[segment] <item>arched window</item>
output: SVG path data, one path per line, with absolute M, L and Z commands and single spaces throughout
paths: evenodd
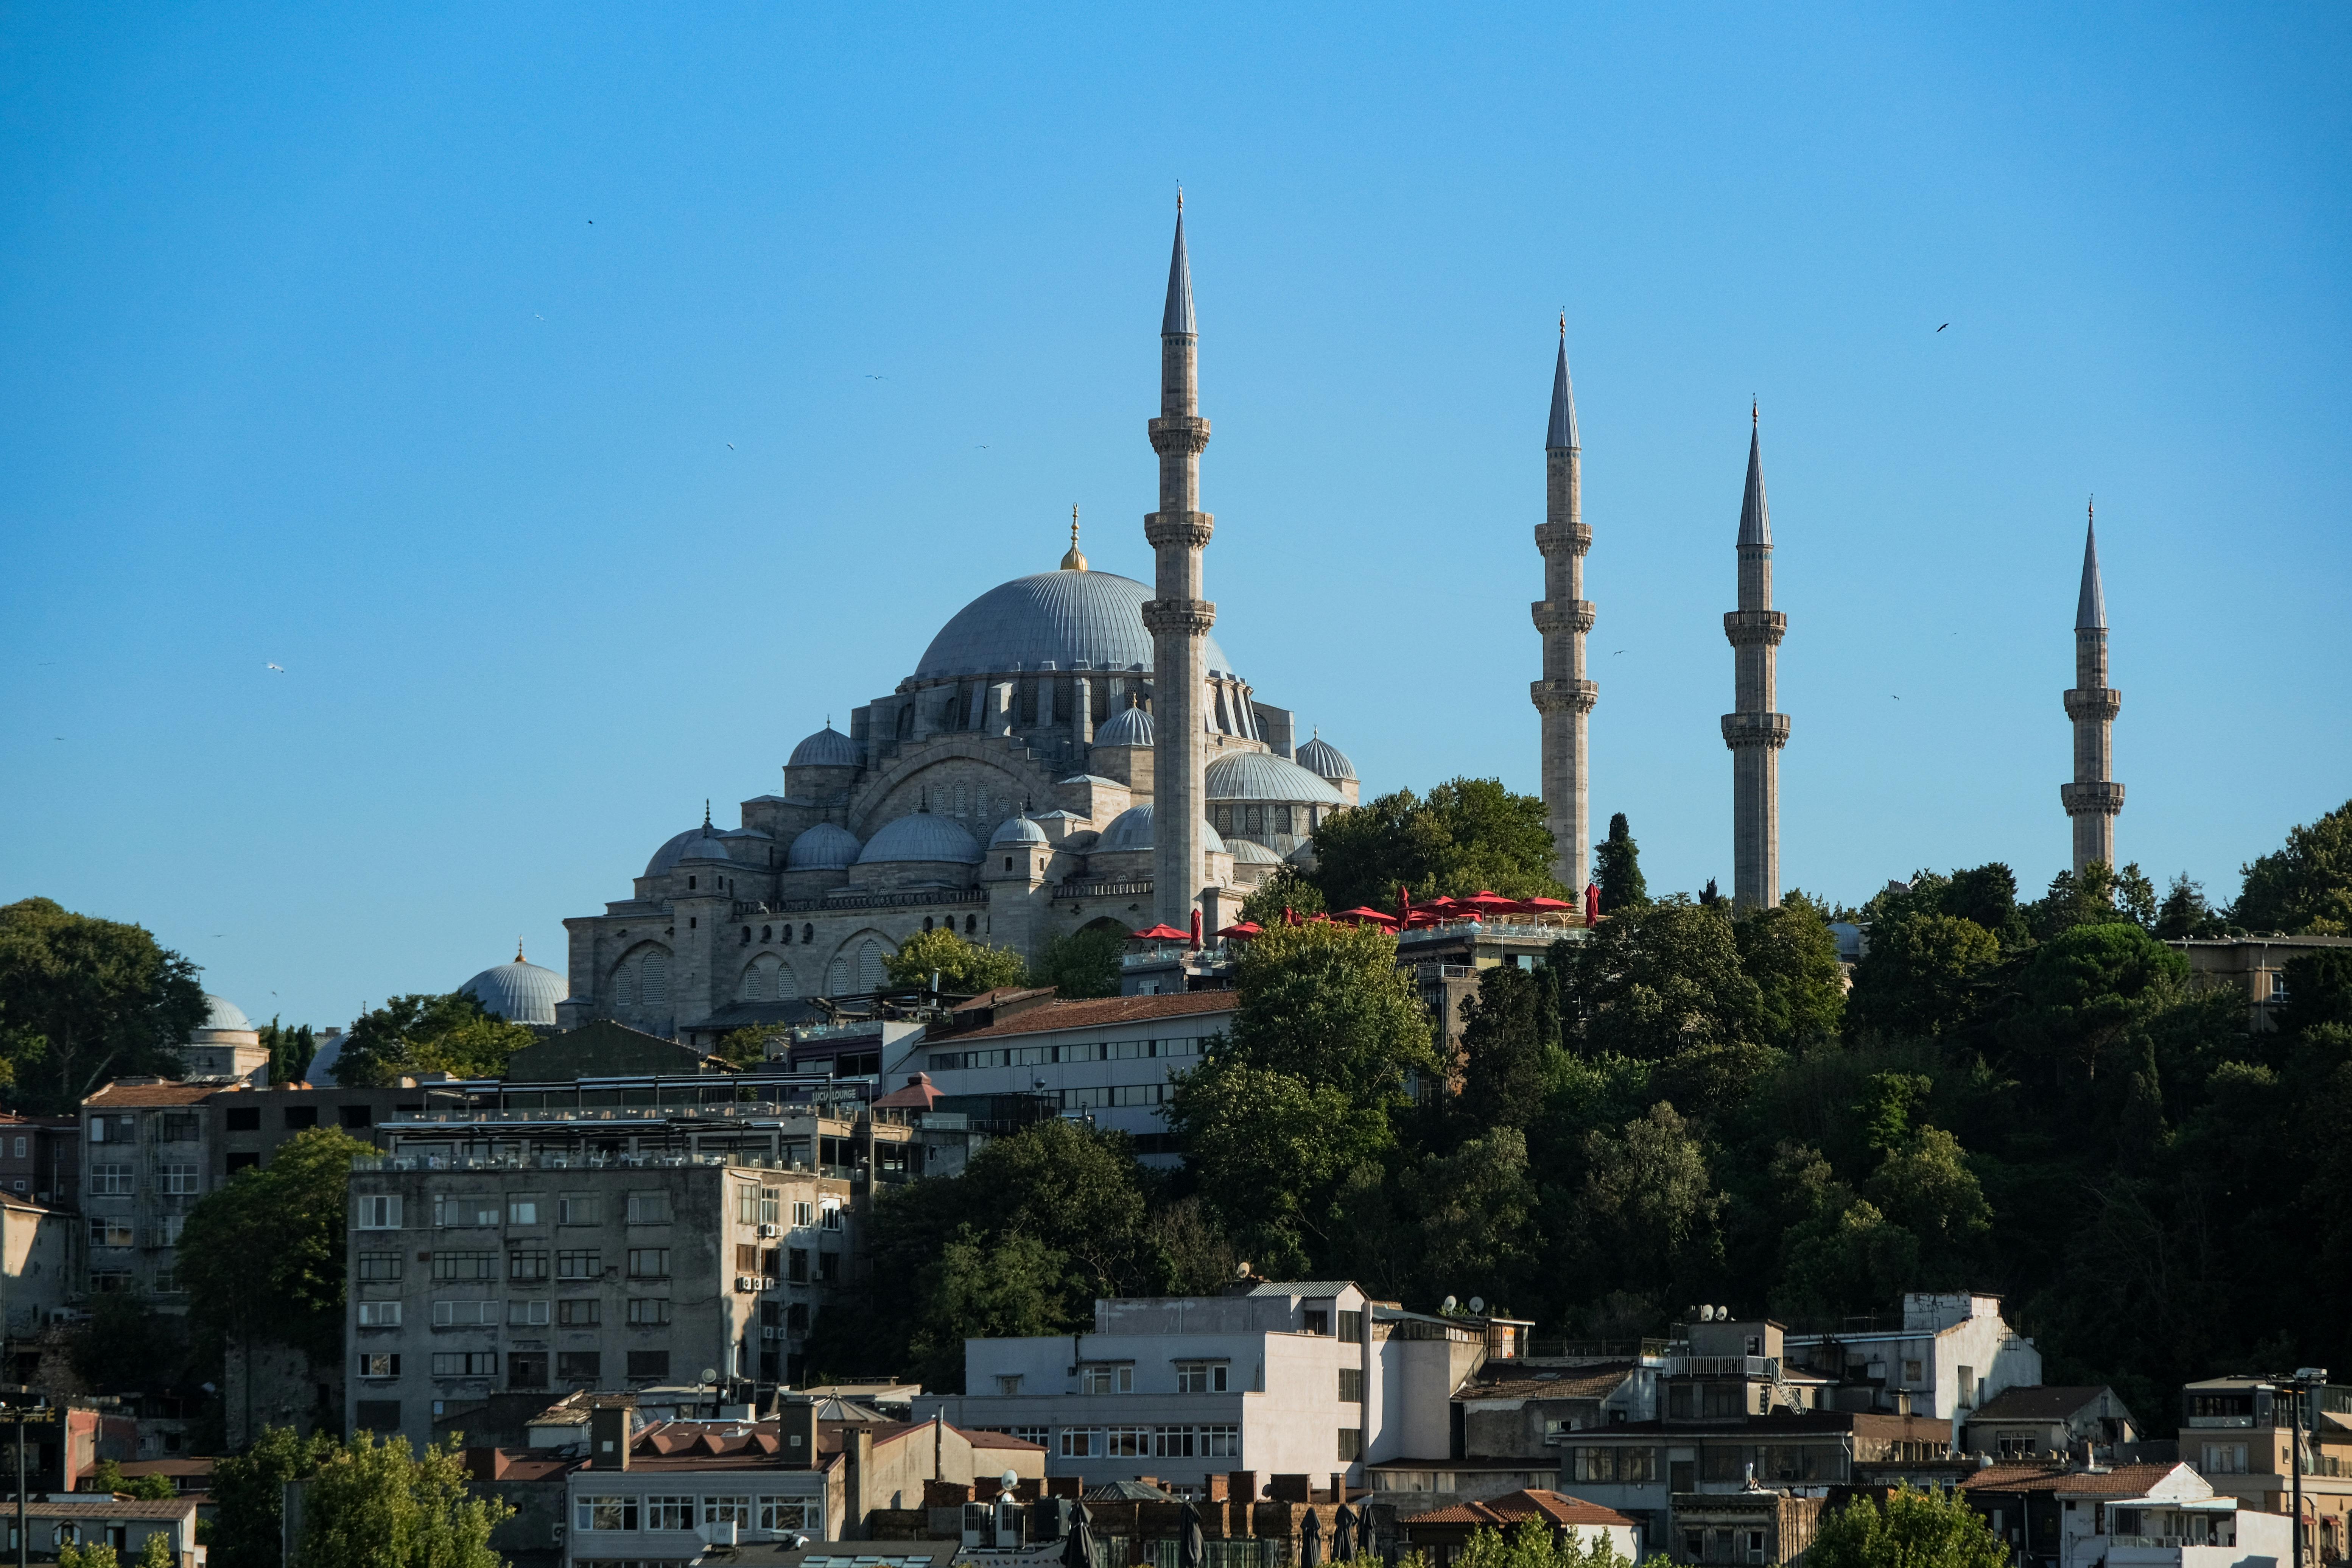
M 845 956 L 836 956 L 829 966 L 827 989 L 828 994 L 837 996 L 848 993 L 850 984 L 848 959 Z
M 740 945 L 749 945 L 751 942 L 751 928 L 746 924 L 741 929 Z
M 775 999 L 782 1001 L 797 999 L 797 982 L 795 973 L 790 964 L 780 963 L 775 977 Z
M 694 875 L 689 875 L 688 879 L 688 885 L 689 890 L 695 889 L 697 886 L 697 879 Z
M 812 923 L 804 923 L 802 929 L 802 942 L 805 944 L 814 941 L 814 928 Z
M 620 1007 L 632 1007 L 636 1004 L 637 991 L 637 977 L 633 966 L 625 965 L 615 972 L 614 988 L 614 1004 Z
M 667 955 L 656 950 L 647 952 L 642 962 L 639 988 L 642 1004 L 648 1008 L 659 1008 L 667 1005 Z
M 883 984 L 883 951 L 879 942 L 869 939 L 860 947 L 858 958 L 858 984 L 861 991 L 878 991 Z
M 977 915 L 969 915 L 966 917 L 965 929 L 967 933 L 977 933 Z
M 1264 818 L 1264 807 L 1254 805 L 1246 807 L 1246 833 L 1255 835 L 1261 835 L 1265 832 Z
M 761 942 L 765 944 L 772 941 L 772 927 L 764 924 L 761 929 Z
M 750 1002 L 764 1001 L 775 994 L 781 962 L 772 954 L 763 954 L 755 958 L 746 968 L 739 984 L 738 996 L 740 1000 Z
M 932 917 L 925 916 L 923 922 L 923 929 L 926 933 L 931 932 L 934 928 L 934 921 Z
M 1275 830 L 1277 834 L 1289 835 L 1293 830 L 1293 821 L 1292 809 L 1288 805 L 1274 806 L 1275 819 Z

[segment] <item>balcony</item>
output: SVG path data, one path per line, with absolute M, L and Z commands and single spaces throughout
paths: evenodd
M 1780 1378 L 1780 1359 L 1776 1357 L 1750 1356 L 1706 1356 L 1681 1355 L 1665 1357 L 1663 1371 L 1668 1377 L 1735 1377 L 1776 1382 Z

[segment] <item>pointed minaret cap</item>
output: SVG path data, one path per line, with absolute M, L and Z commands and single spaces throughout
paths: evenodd
M 1178 212 L 1161 335 L 1192 335 L 1197 333 L 1182 216 L 1182 197 L 1180 186 L 1178 197 Z
M 1077 504 L 1073 505 L 1070 530 L 1070 547 L 1061 561 L 1060 569 L 1066 571 L 1086 572 L 1089 569 L 1087 560 L 1078 548 L 1079 525 Z
M 2106 630 L 2107 625 L 2095 546 L 2095 512 L 2086 508 L 2086 542 L 2079 595 L 2076 630 Z
M 1751 442 L 1738 542 L 1741 546 L 1754 545 L 1769 547 L 1771 543 L 1768 508 L 1760 457 L 1760 416 L 1757 405 L 1751 401 Z
M 1560 333 L 1547 436 L 1547 449 L 1577 449 L 1580 446 L 1570 376 L 1565 351 L 1565 311 L 1560 316 Z

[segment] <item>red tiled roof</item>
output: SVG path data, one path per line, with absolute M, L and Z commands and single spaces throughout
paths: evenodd
M 1007 1020 L 942 1037 L 942 1043 L 1080 1029 L 1094 1029 L 1160 1018 L 1231 1012 L 1238 1004 L 1237 993 L 1225 991 L 1054 1001 L 1024 1011 Z
M 1044 1451 L 1043 1446 L 1004 1433 L 957 1428 L 969 1441 L 971 1447 L 986 1448 Z
M 1528 1519 L 1541 1519 L 1559 1525 L 1630 1526 L 1635 1522 L 1625 1515 L 1592 1502 L 1547 1489 L 1528 1489 L 1493 1499 L 1415 1515 L 1402 1521 L 1408 1530 L 1425 1525 L 1465 1525 L 1505 1529 Z
M 2085 1495 L 2142 1497 L 2181 1468 L 2180 1464 L 2147 1463 L 2118 1466 L 2105 1471 L 2080 1471 L 2065 1477 L 2055 1489 L 2060 1492 Z
M 918 1073 L 913 1082 L 872 1102 L 876 1109 L 894 1109 L 904 1108 L 928 1110 L 943 1094 L 933 1085 L 927 1073 Z
M 160 1082 L 138 1085 L 110 1083 L 82 1101 L 85 1106 L 104 1108 L 183 1105 L 199 1102 L 215 1094 L 228 1091 L 228 1086 L 218 1084 L 194 1085 L 175 1082 Z
M 2071 1474 L 2063 1465 L 2037 1463 L 2026 1464 L 2009 1463 L 1995 1465 L 1963 1475 L 1959 1483 L 1963 1490 L 1986 1490 L 2000 1492 L 2053 1492 Z

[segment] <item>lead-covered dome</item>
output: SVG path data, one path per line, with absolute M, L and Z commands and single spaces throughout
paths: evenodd
M 1153 805 L 1144 805 L 1131 807 L 1117 816 L 1104 828 L 1095 847 L 1098 851 L 1111 852 L 1150 849 L 1153 847 Z M 1227 847 L 1211 824 L 1202 819 L 1202 852 L 1227 853 Z
M 1206 797 L 1213 800 L 1237 800 L 1346 805 L 1346 797 L 1322 778 L 1297 764 L 1266 752 L 1241 752 L 1221 756 L 1203 770 Z
M 893 862 L 941 862 L 977 865 L 983 858 L 982 849 L 971 835 L 951 819 L 920 811 L 894 820 L 877 831 L 857 858 L 857 864 Z
M 1043 828 L 1024 816 L 1010 818 L 996 829 L 990 841 L 991 847 L 1023 845 L 1045 845 L 1048 841 Z
M 205 999 L 208 1007 L 207 1018 L 199 1027 L 208 1030 L 224 1031 L 252 1031 L 254 1027 L 247 1016 L 234 1004 L 216 994 L 205 994 Z
M 681 863 L 690 860 L 731 860 L 724 841 L 707 823 L 702 829 L 689 837 L 678 852 L 677 860 Z
M 1018 578 L 989 590 L 960 610 L 934 637 L 919 661 L 914 679 L 929 679 L 969 674 L 1038 669 L 1048 663 L 1066 672 L 1082 661 L 1093 669 L 1151 669 L 1152 639 L 1142 625 L 1141 605 L 1152 595 L 1146 584 L 1115 574 L 1065 569 Z M 1203 647 L 1207 668 L 1231 674 L 1233 667 L 1213 637 Z
M 1151 713 L 1136 705 L 1118 712 L 1103 724 L 1096 732 L 1093 743 L 1098 746 L 1150 746 L 1154 744 L 1155 729 Z
M 457 988 L 460 994 L 472 995 L 486 1010 L 515 1024 L 551 1026 L 556 1023 L 555 1005 L 568 997 L 568 984 L 564 976 L 550 969 L 526 962 L 519 946 L 515 961 L 480 972 Z
M 824 728 L 803 740 L 790 754 L 787 765 L 791 767 L 826 766 L 858 767 L 864 760 L 855 741 L 833 729 L 828 721 Z
M 1277 867 L 1283 863 L 1282 858 L 1271 849 L 1253 840 L 1236 838 L 1230 846 L 1236 866 L 1255 865 Z
M 698 825 L 670 837 L 655 853 L 648 862 L 644 875 L 648 878 L 659 876 L 674 868 L 688 847 L 703 837 L 704 826 Z
M 1318 733 L 1297 750 L 1296 758 L 1298 764 L 1323 779 L 1332 781 L 1355 781 L 1358 776 L 1349 758 L 1331 744 L 1321 741 Z
M 795 837 L 787 850 L 786 868 L 792 870 L 844 868 L 857 861 L 862 847 L 858 839 L 840 826 L 822 822 L 807 829 Z

